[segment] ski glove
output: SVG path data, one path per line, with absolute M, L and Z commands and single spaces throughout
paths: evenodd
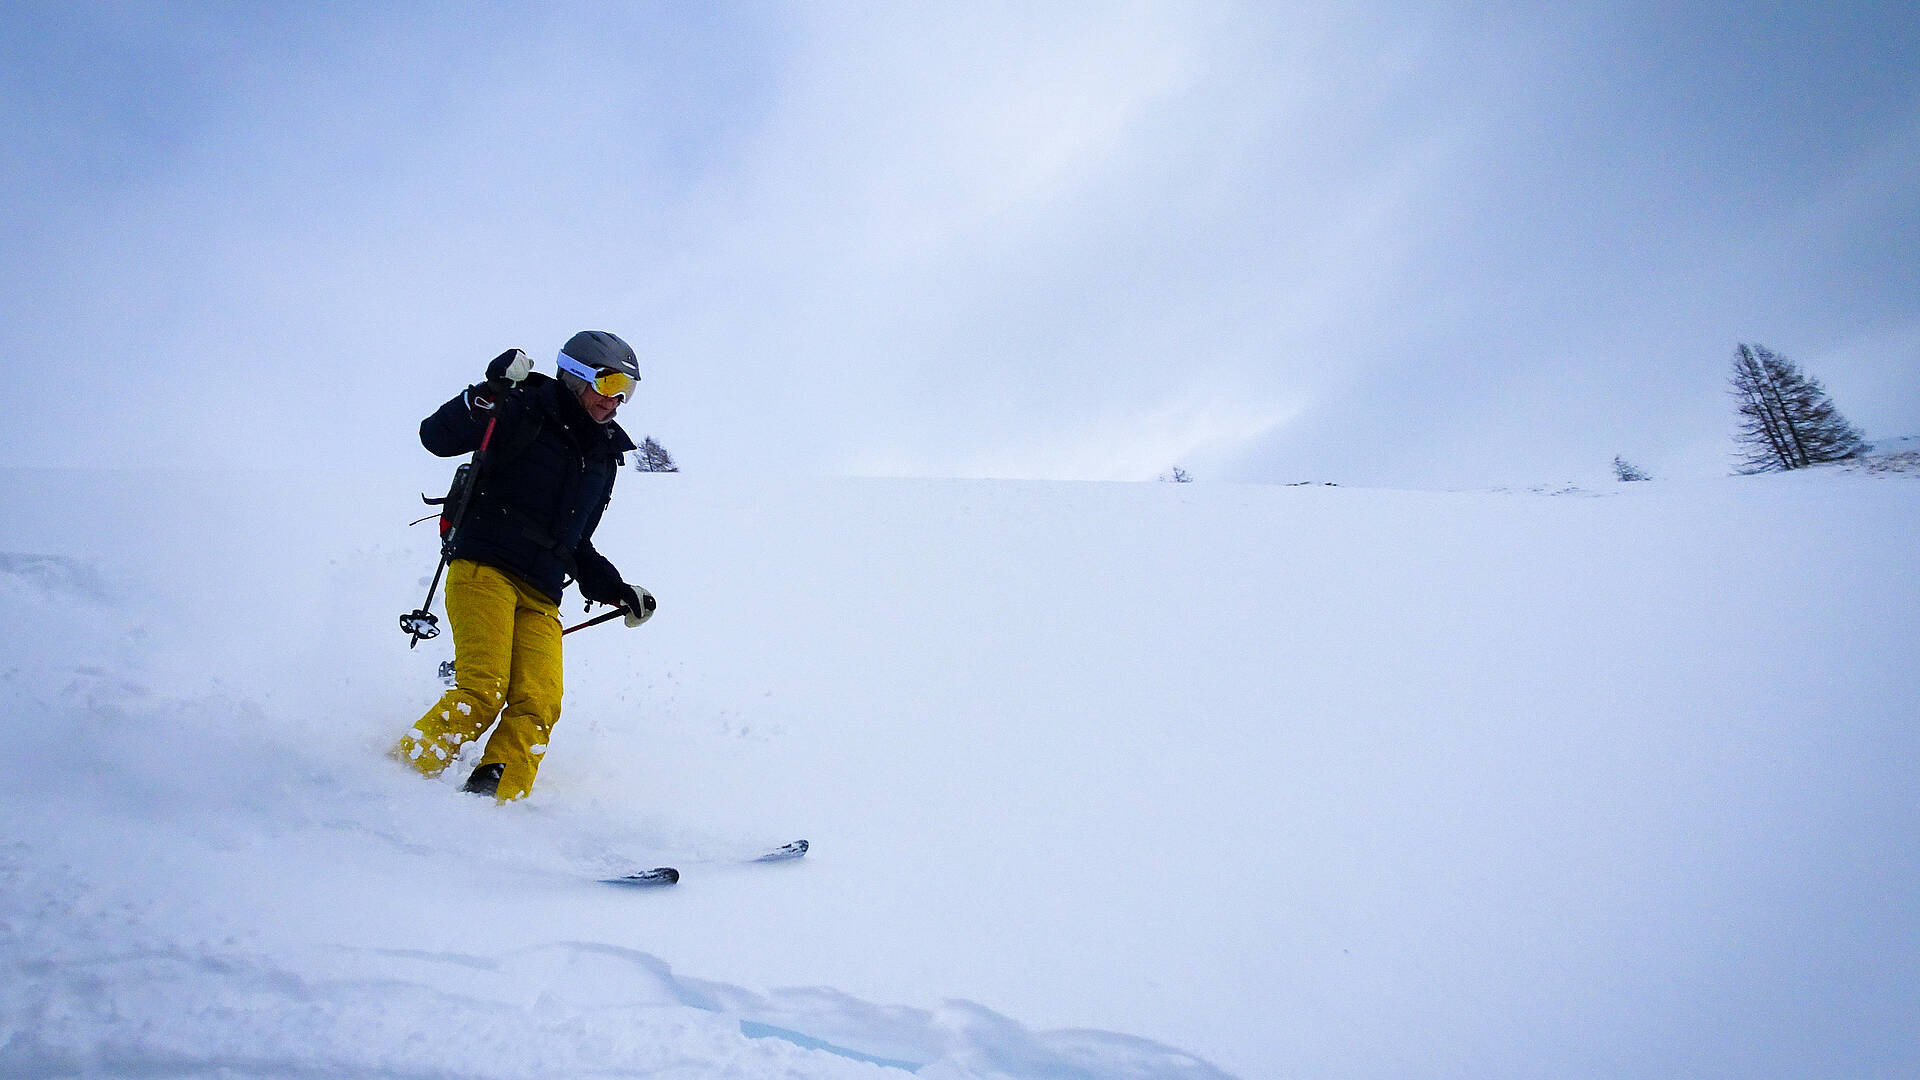
M 521 349 L 509 349 L 493 359 L 486 368 L 486 380 L 469 388 L 465 394 L 469 409 L 479 415 L 491 412 L 502 395 L 518 386 L 531 373 L 532 361 Z
M 486 370 L 487 383 L 509 387 L 516 386 L 530 375 L 532 362 L 526 353 L 518 349 L 511 349 L 502 353 L 489 363 Z
M 628 627 L 636 627 L 651 617 L 657 607 L 654 597 L 644 589 L 624 582 L 617 575 L 617 571 L 602 557 L 596 555 L 592 560 L 582 559 L 576 569 L 576 580 L 583 598 L 590 602 L 626 608 L 625 620 Z
M 626 607 L 625 624 L 628 628 L 638 627 L 650 618 L 657 608 L 657 601 L 647 590 L 622 582 L 621 589 L 624 595 L 621 603 Z

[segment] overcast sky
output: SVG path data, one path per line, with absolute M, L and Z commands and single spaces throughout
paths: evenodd
M 1920 3 L 1365 3 L 597 5 L 8 4 L 4 23 L 0 353 L 9 412 L 1 466 L 142 461 L 187 467 L 334 459 L 356 469 L 422 458 L 416 423 L 511 345 L 542 362 L 576 329 L 611 329 L 635 345 L 645 380 L 622 423 L 667 445 L 688 471 L 1139 479 L 1182 465 L 1203 480 L 1462 486 L 1603 479 L 1619 453 L 1661 477 L 1729 472 L 1734 419 L 1724 382 L 1736 342 L 1761 342 L 1808 367 L 1870 439 L 1920 432 Z

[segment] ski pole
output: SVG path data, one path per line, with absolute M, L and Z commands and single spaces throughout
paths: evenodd
M 628 614 L 629 609 L 623 605 L 613 610 L 594 617 L 573 626 L 563 629 L 562 636 L 624 616 Z
M 429 610 L 440 580 L 448 564 L 454 540 L 482 476 L 489 445 L 497 425 L 498 413 L 490 414 L 478 447 L 470 464 L 468 480 L 458 504 L 449 516 L 447 533 L 443 538 L 441 556 L 428 590 L 427 596 L 421 607 L 400 617 L 400 627 L 410 635 L 409 648 L 415 647 L 419 640 L 435 638 L 439 633 L 438 619 Z

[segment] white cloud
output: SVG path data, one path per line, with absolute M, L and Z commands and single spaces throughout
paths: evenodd
M 1081 476 L 1154 475 L 1180 458 L 1238 478 L 1290 479 L 1310 458 L 1381 483 L 1423 472 L 1434 445 L 1553 472 L 1640 446 L 1685 446 L 1718 421 L 1718 370 L 1736 337 L 1757 337 L 1806 360 L 1832 355 L 1836 384 L 1878 362 L 1879 424 L 1920 426 L 1901 329 L 1914 323 L 1916 98 L 1895 57 L 1920 35 L 1910 20 L 1789 12 L 1765 35 L 1710 12 L 1642 18 L 1603 3 L 1536 18 L 1521 8 L 1443 13 L 1390 2 L 1317 11 L 1264 5 L 824 5 L 766 9 L 581 9 L 485 16 L 254 13 L 103 29 L 93 14 L 45 17 L 60 33 L 18 35 L 6 109 L 21 138 L 0 335 L 15 388 L 38 403 L 7 448 L 10 462 L 108 459 L 92 423 L 159 460 L 302 457 L 320 444 L 367 461 L 411 460 L 416 419 L 509 344 L 545 357 L 577 328 L 610 328 L 636 343 L 649 376 L 623 420 L 669 444 L 686 467 Z M 137 395 L 69 405 L 57 370 L 17 360 L 63 352 L 74 343 L 161 374 Z M 167 105 L 121 130 L 100 121 L 154 100 Z M 1790 99 L 1766 73 L 1770 62 L 1803 80 Z M 107 69 L 73 63 L 84 46 L 112 53 Z M 1856 61 L 1845 73 L 1825 61 L 1829 41 Z M 1752 152 L 1775 142 L 1796 152 L 1774 162 Z

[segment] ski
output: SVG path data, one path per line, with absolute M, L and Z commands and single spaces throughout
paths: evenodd
M 662 887 L 677 884 L 680 879 L 680 871 L 672 867 L 658 867 L 625 875 L 598 879 L 600 883 L 629 887 Z M 775 848 L 757 856 L 741 860 L 742 865 L 790 861 L 803 857 L 810 849 L 809 841 L 802 839 Z
M 800 858 L 808 852 L 810 844 L 807 840 L 801 839 L 772 850 L 748 861 L 758 863 L 782 861 Z
M 671 867 L 659 867 L 618 877 L 600 879 L 601 883 L 629 887 L 663 887 L 676 884 L 680 878 L 679 870 Z

